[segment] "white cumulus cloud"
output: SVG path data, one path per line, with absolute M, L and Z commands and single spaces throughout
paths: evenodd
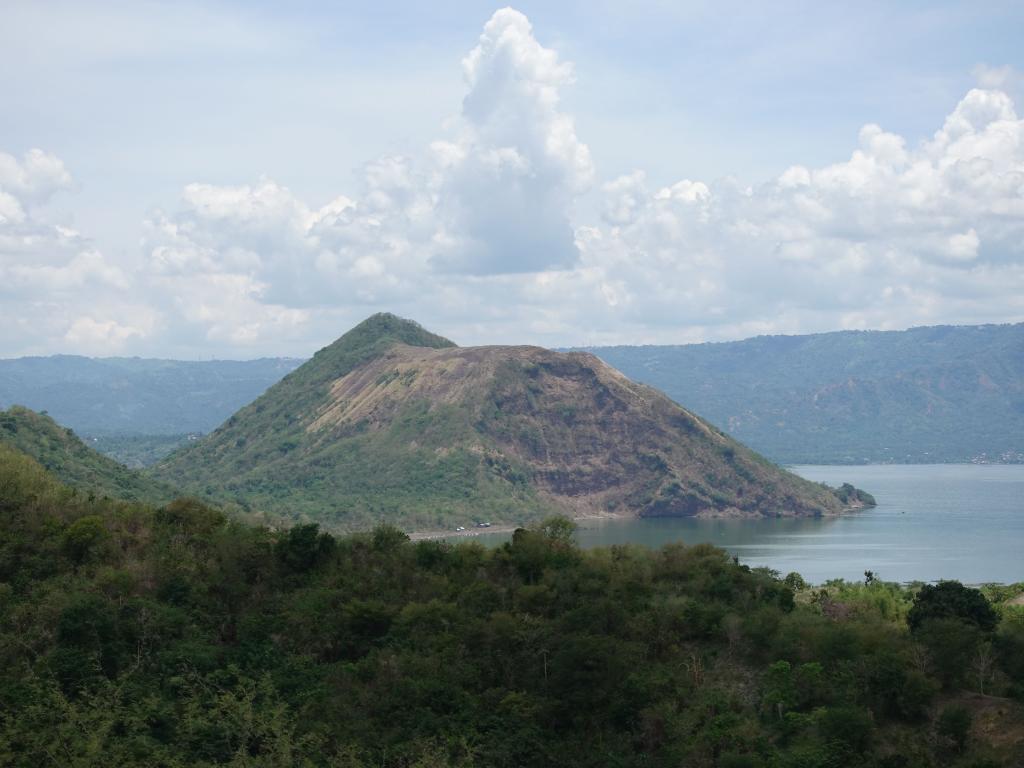
M 134 314 L 147 319 L 150 313 L 135 306 L 130 294 L 131 278 L 121 267 L 108 260 L 91 241 L 72 228 L 50 221 L 44 207 L 54 194 L 72 187 L 72 177 L 58 157 L 38 149 L 31 149 L 20 160 L 9 154 L 0 153 L 0 324 L 5 330 L 1 351 L 22 353 L 66 349 L 65 341 L 77 350 L 94 354 L 111 354 L 122 350 L 127 336 L 112 331 L 122 327 L 116 319 Z M 104 336 L 86 332 L 85 320 L 113 330 Z M 85 307 L 96 317 L 78 316 Z M 144 336 L 145 330 L 137 330 L 131 335 Z
M 462 61 L 468 92 L 463 102 L 459 139 L 443 148 L 446 158 L 439 187 L 439 207 L 446 229 L 446 246 L 433 258 L 436 265 L 448 271 L 487 274 L 529 272 L 541 269 L 571 267 L 578 260 L 569 213 L 574 196 L 587 189 L 595 174 L 588 147 L 578 139 L 572 118 L 560 110 L 560 89 L 573 81 L 573 68 L 536 40 L 527 17 L 507 7 L 495 13 L 487 23 L 477 45 Z
M 560 111 L 560 89 L 572 82 L 572 67 L 536 40 L 528 20 L 518 11 L 503 9 L 494 14 L 462 65 L 468 90 L 460 113 L 448 126 L 448 136 L 433 143 L 419 157 L 389 156 L 367 163 L 361 171 L 359 192 L 318 206 L 299 199 L 290 190 L 265 177 L 253 185 L 227 186 L 193 183 L 184 188 L 177 210 L 155 213 L 147 223 L 144 241 L 150 283 L 163 295 L 201 296 L 214 284 L 232 299 L 213 303 L 198 301 L 170 302 L 166 309 L 196 331 L 205 322 L 209 339 L 256 344 L 283 329 L 315 324 L 315 315 L 339 307 L 413 306 L 429 297 L 452 296 L 452 290 L 479 294 L 488 278 L 578 267 L 580 256 L 570 215 L 574 200 L 591 186 L 595 173 L 588 149 L 576 136 L 572 118 Z M 249 329 L 241 335 L 226 332 L 233 323 Z
M 0 189 L 6 194 L 18 199 L 21 204 L 33 205 L 43 203 L 57 191 L 69 188 L 72 182 L 71 176 L 60 159 L 39 149 L 31 149 L 26 153 L 21 161 L 11 155 L 0 152 Z
M 903 137 L 869 121 L 854 137 L 845 160 L 825 165 L 797 165 L 758 185 L 730 178 L 700 180 L 681 167 L 673 184 L 651 185 L 652 168 L 602 180 L 561 99 L 574 77 L 573 66 L 539 42 L 524 14 L 504 8 L 493 15 L 462 63 L 466 96 L 438 139 L 419 151 L 377 158 L 361 167 L 355 187 L 326 200 L 306 201 L 270 177 L 239 185 L 188 183 L 175 206 L 147 217 L 140 253 L 114 264 L 87 237 L 48 217 L 48 199 L 74 185 L 60 158 L 35 149 L 20 159 L 0 153 L 0 321 L 6 325 L 3 353 L 67 350 L 237 356 L 308 352 L 371 312 L 389 308 L 465 341 L 576 343 L 680 342 L 851 327 L 895 328 L 928 323 L 1024 320 L 1024 125 L 1004 84 L 1013 71 L 979 70 L 979 87 L 969 91 L 928 138 Z
M 703 336 L 732 336 L 758 322 L 766 330 L 816 330 L 841 326 L 897 327 L 931 322 L 1017 319 L 1024 310 L 1022 272 L 1024 261 L 1024 125 L 1005 92 L 971 89 L 932 137 L 911 149 L 905 139 L 870 123 L 860 131 L 858 145 L 848 160 L 821 168 L 793 167 L 768 183 L 747 189 L 729 180 L 706 184 L 686 180 L 659 190 L 643 190 L 643 176 L 637 173 L 606 184 L 605 227 L 580 229 L 587 260 L 606 279 L 618 281 L 628 292 L 618 294 L 614 311 L 623 322 L 652 328 L 662 325 L 703 327 Z

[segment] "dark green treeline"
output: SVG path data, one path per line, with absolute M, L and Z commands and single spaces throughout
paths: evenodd
M 75 494 L 22 454 L 0 445 L 0 765 L 9 766 L 678 766 L 993 766 L 1021 758 L 1013 736 L 1024 728 L 1024 623 L 1011 607 L 995 610 L 983 594 L 953 584 L 915 591 L 867 578 L 864 585 L 835 583 L 815 589 L 737 564 L 711 546 L 670 546 L 658 551 L 624 547 L 582 552 L 573 544 L 571 522 L 555 519 L 496 549 L 409 539 L 393 527 L 338 540 L 307 526 L 280 532 L 244 525 L 195 502 L 180 500 L 159 508 Z

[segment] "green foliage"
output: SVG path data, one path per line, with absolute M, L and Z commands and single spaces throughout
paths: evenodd
M 825 709 L 817 718 L 817 724 L 823 740 L 834 752 L 859 756 L 869 751 L 874 736 L 874 724 L 871 712 L 859 707 L 847 705 Z
M 1024 624 L 1016 623 L 1003 623 L 1000 628 L 1000 632 L 995 639 L 994 647 L 999 665 L 1006 673 L 1010 681 L 1010 693 L 1019 700 L 1024 701 Z
M 787 587 L 794 591 L 799 591 L 807 588 L 807 584 L 803 577 L 798 572 L 792 572 L 787 574 L 783 581 Z
M 245 526 L 191 498 L 154 508 L 73 494 L 26 457 L 0 446 L 0 765 L 343 766 L 348 768 L 620 766 L 624 768 L 933 765 L 957 749 L 956 759 L 1011 764 L 1024 755 L 1009 741 L 970 739 L 950 709 L 963 693 L 950 686 L 937 721 L 929 721 L 931 697 L 943 680 L 927 663 L 930 622 L 946 622 L 983 636 L 981 629 L 958 619 L 931 618 L 911 635 L 895 605 L 909 605 L 914 592 L 882 582 L 827 585 L 829 601 L 849 600 L 851 611 L 826 610 L 767 571 L 741 567 L 715 547 L 674 545 L 656 551 L 630 546 L 582 551 L 573 543 L 571 521 L 549 518 L 492 550 L 471 542 L 412 541 L 392 525 L 338 539 L 309 524 L 281 530 Z M 992 697 L 1013 693 L 1020 672 L 1016 624 L 993 636 Z M 1024 707 L 1001 697 L 995 729 L 1021 727 Z
M 0 411 L 0 445 L 5 444 L 33 458 L 63 482 L 87 494 L 117 498 L 148 501 L 156 503 L 172 499 L 173 493 L 169 487 L 133 471 L 87 446 L 70 430 L 60 426 L 48 416 L 15 406 L 6 411 Z
M 876 506 L 877 502 L 873 496 L 865 491 L 857 488 L 849 483 L 844 483 L 832 491 L 843 504 L 847 506 Z
M 60 494 L 60 487 L 36 461 L 9 445 L 0 442 L 0 512 L 8 512 L 25 508 L 36 500 L 50 499 Z
M 998 623 L 999 616 L 980 590 L 967 587 L 956 581 L 942 581 L 935 585 L 924 585 L 915 597 L 913 606 L 907 616 L 907 621 L 911 631 L 918 631 L 925 622 L 934 619 L 954 619 L 974 626 L 984 632 L 992 632 Z
M 334 554 L 335 540 L 330 534 L 321 534 L 317 524 L 294 525 L 278 541 L 276 550 L 279 560 L 286 569 L 295 573 L 304 573 L 330 558 Z
M 577 528 L 577 524 L 569 518 L 562 516 L 554 516 L 544 520 L 538 525 L 536 530 L 542 535 L 552 541 L 561 543 L 565 545 L 571 544 L 573 540 L 573 536 Z
M 409 541 L 409 537 L 401 529 L 389 524 L 379 524 L 373 530 L 371 536 L 372 545 L 374 550 L 380 552 L 389 552 L 399 547 L 406 542 Z
M 953 688 L 963 683 L 969 673 L 971 664 L 977 653 L 982 641 L 982 633 L 975 625 L 950 617 L 926 618 L 918 624 L 915 633 L 921 644 L 928 650 L 930 662 L 935 675 L 947 689 Z
M 179 449 L 198 439 L 198 434 L 150 435 L 122 434 L 87 436 L 83 441 L 93 449 L 132 469 L 141 469 L 152 465 Z M 209 429 L 213 429 L 217 424 L 210 424 Z
M 63 548 L 68 558 L 77 564 L 81 564 L 92 556 L 97 556 L 102 545 L 108 538 L 104 519 L 98 515 L 88 515 L 75 520 L 63 533 Z
M 970 733 L 972 718 L 970 711 L 965 707 L 957 705 L 945 707 L 939 716 L 936 726 L 936 732 L 942 738 L 947 740 L 956 752 L 962 752 L 966 747 Z

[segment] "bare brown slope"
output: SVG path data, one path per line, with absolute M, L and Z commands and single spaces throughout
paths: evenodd
M 524 468 L 533 487 L 556 507 L 578 515 L 705 516 L 816 515 L 839 514 L 842 506 L 832 493 L 774 466 L 653 389 L 633 382 L 589 353 L 558 353 L 535 347 L 486 347 L 433 349 L 395 344 L 386 353 L 331 383 L 328 399 L 311 415 L 306 431 L 312 443 L 329 443 L 356 434 L 387 433 L 410 402 L 423 402 L 430 409 L 457 409 L 474 428 L 461 445 L 497 467 L 502 463 Z M 434 445 L 441 453 L 457 446 Z
M 435 530 L 478 520 L 517 523 L 559 512 L 580 515 L 708 516 L 829 515 L 842 511 L 836 495 L 774 466 L 649 387 L 636 384 L 588 353 L 558 353 L 534 347 L 459 347 L 411 322 L 391 315 L 374 315 L 344 335 L 198 443 L 167 458 L 153 472 L 175 486 L 215 500 L 231 500 L 251 511 L 315 520 L 338 529 L 365 528 L 383 520 L 409 528 Z

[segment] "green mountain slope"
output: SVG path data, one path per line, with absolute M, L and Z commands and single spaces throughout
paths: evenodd
M 575 515 L 714 516 L 811 515 L 838 514 L 844 505 L 834 493 L 779 469 L 649 387 L 635 384 L 591 355 L 559 353 L 533 347 L 460 348 L 410 322 L 388 315 L 377 315 L 365 321 L 280 382 L 206 438 L 155 466 L 155 476 L 174 485 L 217 500 L 233 500 L 251 510 L 314 519 L 344 528 L 363 527 L 383 519 L 409 527 L 432 528 L 481 520 L 522 521 L 557 511 Z
M 70 429 L 61 426 L 48 416 L 19 406 L 15 406 L 5 411 L 0 411 L 0 443 L 26 454 L 52 473 L 62 482 L 78 490 L 92 495 L 157 503 L 169 500 L 175 493 L 162 483 L 128 468 L 86 446 Z
M 775 460 L 790 463 L 929 462 L 933 461 L 1024 460 L 1024 324 L 996 326 L 930 327 L 897 332 L 845 332 L 798 336 L 760 337 L 738 342 L 696 345 L 586 348 L 634 379 L 655 386 L 723 428 L 726 432 Z

